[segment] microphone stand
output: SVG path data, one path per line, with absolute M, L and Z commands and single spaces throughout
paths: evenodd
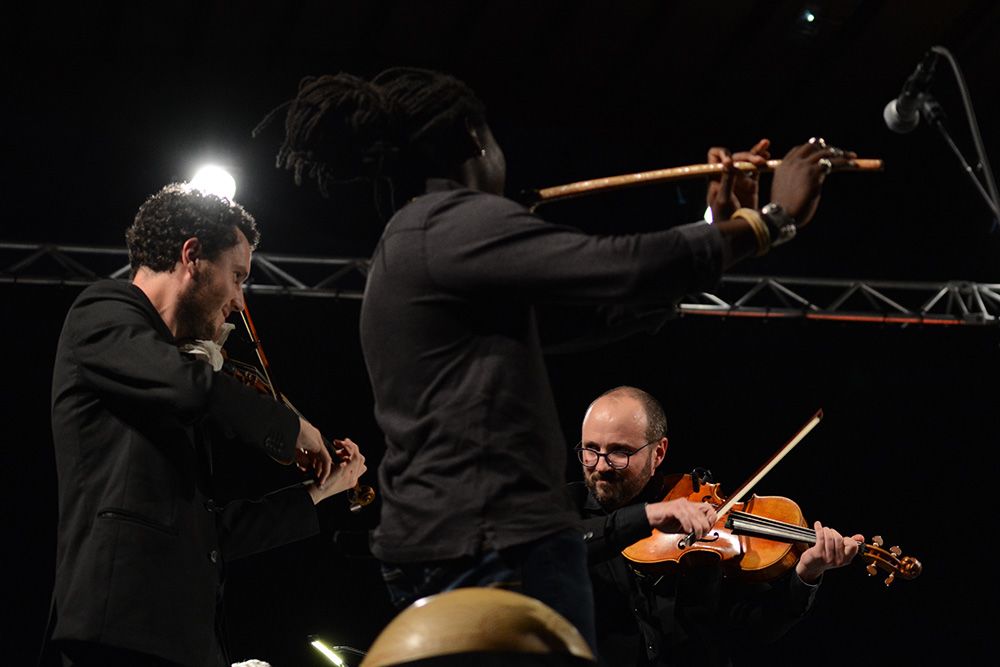
M 971 179 L 992 212 L 994 217 L 990 232 L 995 232 L 1000 226 L 1000 197 L 990 164 L 983 145 L 977 121 L 972 107 L 971 100 L 963 75 L 955 59 L 948 49 L 941 46 L 934 46 L 930 49 L 946 59 L 952 67 L 965 109 L 974 145 L 978 158 L 977 167 L 982 176 L 977 175 L 976 170 L 971 167 L 953 140 L 944 124 L 945 115 L 941 106 L 934 97 L 926 93 L 921 96 L 921 115 L 935 127 L 958 158 L 963 169 Z
M 963 169 L 968 175 L 988 206 L 992 211 L 995 217 L 993 227 L 994 231 L 1000 221 L 1000 210 L 996 202 L 995 188 L 989 188 L 994 191 L 993 199 L 989 194 L 953 140 L 944 124 L 944 113 L 941 106 L 934 97 L 925 93 L 921 102 L 921 113 L 939 132 L 945 141 L 955 154 L 961 164 Z M 988 166 L 984 169 L 985 162 L 981 160 L 978 166 L 984 171 L 984 175 L 989 173 Z M 991 185 L 992 179 L 987 178 L 987 186 Z

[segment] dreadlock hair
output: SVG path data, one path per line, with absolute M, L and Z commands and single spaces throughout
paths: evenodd
M 390 68 L 369 81 L 345 73 L 304 78 L 295 97 L 270 112 L 253 131 L 255 137 L 281 112 L 285 111 L 285 138 L 278 151 L 276 166 L 293 172 L 296 183 L 300 185 L 304 176 L 315 180 L 321 193 L 329 197 L 331 185 L 363 179 L 386 181 L 402 201 L 420 187 L 428 176 L 448 176 L 456 165 L 475 154 L 475 147 L 467 136 L 466 124 L 477 126 L 485 122 L 485 108 L 468 86 L 452 76 L 431 70 L 416 68 Z
M 133 277 L 143 265 L 156 272 L 173 270 L 186 240 L 195 237 L 199 239 L 205 259 L 213 260 L 222 252 L 238 243 L 237 228 L 245 235 L 252 249 L 256 249 L 260 236 L 254 217 L 238 203 L 191 187 L 185 183 L 171 183 L 146 199 L 139 209 L 132 224 L 126 231 L 126 240 Z

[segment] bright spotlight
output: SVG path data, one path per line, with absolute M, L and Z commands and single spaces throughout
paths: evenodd
M 803 19 L 809 23 L 813 23 L 816 19 L 816 15 L 811 11 L 807 9 L 803 13 Z
M 236 188 L 235 179 L 224 169 L 215 165 L 207 165 L 199 168 L 189 183 L 189 187 L 221 197 L 232 200 L 235 194 Z

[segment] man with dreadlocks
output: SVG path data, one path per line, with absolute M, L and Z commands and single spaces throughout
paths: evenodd
M 367 81 L 345 74 L 304 79 L 297 96 L 271 113 L 285 112 L 286 135 L 277 164 L 316 181 L 323 193 L 337 182 L 369 177 L 394 211 L 372 259 L 360 323 L 363 350 L 374 393 L 376 418 L 386 437 L 387 450 L 379 472 L 383 509 L 372 545 L 395 603 L 401 607 L 425 595 L 462 586 L 507 586 L 537 598 L 569 618 L 594 645 L 593 605 L 579 520 L 564 486 L 565 448 L 543 360 L 535 308 L 538 304 L 670 303 L 684 294 L 710 289 L 728 266 L 789 239 L 814 213 L 825 173 L 852 156 L 815 141 L 791 149 L 774 177 L 772 203 L 761 211 L 733 206 L 732 157 L 721 155 L 727 174 L 715 191 L 716 224 L 698 223 L 640 235 L 603 237 L 544 222 L 520 204 L 504 197 L 505 158 L 488 125 L 483 105 L 470 88 L 449 75 L 422 69 L 394 67 Z

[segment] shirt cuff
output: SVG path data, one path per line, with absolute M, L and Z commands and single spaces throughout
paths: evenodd
M 645 502 L 621 508 L 615 512 L 615 541 L 624 547 L 632 544 L 639 540 L 650 536 L 651 530 L 645 508 Z
M 792 569 L 789 582 L 790 601 L 795 608 L 796 612 L 803 613 L 809 609 L 812 605 L 823 578 L 823 574 L 813 585 L 802 580 L 793 567 Z

